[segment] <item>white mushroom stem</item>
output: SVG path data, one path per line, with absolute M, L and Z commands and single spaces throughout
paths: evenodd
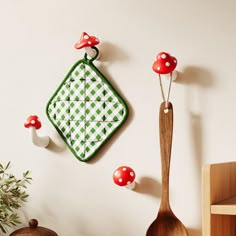
M 85 50 L 89 57 L 91 58 L 95 57 L 96 53 L 96 51 L 91 47 L 85 47 Z M 98 60 L 100 56 L 100 51 L 96 59 L 97 60 Z
M 33 144 L 39 147 L 46 147 L 50 144 L 49 143 L 50 140 L 48 136 L 38 136 L 38 135 L 35 128 L 33 127 L 28 128 L 30 129 L 30 134 Z
M 126 188 L 131 190 L 134 189 L 136 184 L 134 180 L 132 183 L 128 184 L 125 186 Z
M 172 81 L 175 81 L 177 78 L 177 72 L 175 69 L 172 73 Z M 164 74 L 160 75 L 165 79 L 168 79 L 169 81 L 170 77 L 170 74 Z

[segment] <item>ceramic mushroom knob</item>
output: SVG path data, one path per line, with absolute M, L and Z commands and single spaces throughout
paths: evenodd
M 119 186 L 123 186 L 129 189 L 134 189 L 135 185 L 135 173 L 133 169 L 127 166 L 121 166 L 115 170 L 113 174 L 113 179 L 114 183 L 118 185 Z
M 157 55 L 152 67 L 153 71 L 154 71 L 159 74 L 162 75 L 172 74 L 172 80 L 175 80 L 177 76 L 177 71 L 176 73 L 175 69 L 177 65 L 177 59 L 169 54 L 170 53 L 163 52 L 161 52 Z
M 75 44 L 75 48 L 78 49 L 86 48 L 85 49 L 88 55 L 92 58 L 96 55 L 96 51 L 91 47 L 93 47 L 99 44 L 100 43 L 99 39 L 94 36 L 91 36 L 89 35 L 85 32 L 83 32 L 79 41 Z M 98 60 L 98 57 L 97 58 Z
M 41 127 L 41 123 L 38 117 L 39 116 L 34 115 L 30 115 L 32 116 L 29 116 L 24 124 L 25 128 L 28 128 L 30 130 L 30 134 L 32 141 L 36 146 L 41 147 L 47 147 L 49 143 L 50 140 L 48 136 L 38 136 L 38 135 L 36 131 L 37 129 L 38 131 Z

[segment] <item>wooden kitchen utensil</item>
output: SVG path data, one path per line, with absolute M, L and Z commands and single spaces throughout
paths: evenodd
M 180 220 L 176 217 L 171 209 L 169 201 L 169 174 L 170 170 L 171 150 L 172 145 L 173 123 L 173 107 L 171 103 L 166 104 L 166 102 L 163 102 L 160 107 L 159 116 L 159 124 L 160 142 L 161 158 L 162 180 L 162 193 L 160 207 L 157 217 L 150 226 L 147 231 L 146 236 L 188 236 L 187 230 Z

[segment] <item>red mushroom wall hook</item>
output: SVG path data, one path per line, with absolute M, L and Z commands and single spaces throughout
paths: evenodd
M 91 58 L 92 58 L 96 55 L 97 51 L 95 50 L 95 46 L 99 44 L 100 43 L 99 39 L 94 36 L 91 36 L 89 35 L 85 32 L 83 32 L 81 36 L 79 41 L 75 44 L 75 48 L 77 49 L 81 49 L 84 48 L 86 52 L 89 56 Z M 99 58 L 99 54 L 96 58 L 97 59 Z
M 177 59 L 169 54 L 170 53 L 163 52 L 161 52 L 157 55 L 152 67 L 153 71 L 157 73 L 159 76 L 160 85 L 163 99 L 165 101 L 166 105 L 167 108 L 169 100 L 171 85 L 172 81 L 176 79 L 177 75 L 177 71 L 175 71 L 175 69 L 177 65 Z M 170 81 L 169 84 L 168 93 L 166 99 L 165 97 L 163 89 L 162 80 L 161 76 L 165 75 L 164 76 L 168 75 Z
M 167 79 L 171 73 L 171 75 L 172 81 L 176 80 L 177 76 L 177 72 L 175 69 L 177 65 L 177 59 L 169 54 L 169 53 L 164 52 L 160 52 L 156 57 L 156 58 L 153 64 L 153 69 L 156 73 L 160 74 L 165 77 L 166 75 Z
M 134 189 L 135 187 L 135 177 L 136 175 L 133 169 L 127 166 L 120 166 L 114 171 L 113 176 L 113 180 L 115 184 L 119 186 L 123 186 L 127 188 L 128 189 Z
M 37 132 L 35 131 L 41 128 L 41 123 L 38 117 L 39 116 L 34 115 L 30 115 L 32 116 L 29 116 L 24 124 L 25 128 L 28 128 L 30 130 L 30 134 L 33 144 L 34 144 L 39 147 L 47 147 L 49 144 L 50 138 L 47 136 L 38 136 Z

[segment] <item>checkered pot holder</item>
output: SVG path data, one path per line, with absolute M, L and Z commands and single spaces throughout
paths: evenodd
M 97 53 L 95 57 L 91 59 L 87 59 L 87 54 L 73 66 L 63 81 L 50 99 L 47 105 L 46 112 L 49 119 L 74 155 L 81 161 L 87 161 L 93 157 L 94 155 L 105 143 L 121 126 L 127 118 L 128 114 L 128 109 L 125 102 L 101 72 L 97 69 L 93 63 L 98 54 L 98 49 L 95 48 Z

